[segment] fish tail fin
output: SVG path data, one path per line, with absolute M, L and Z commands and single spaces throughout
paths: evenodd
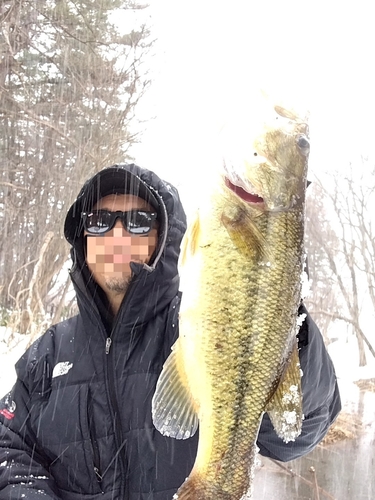
M 201 495 L 199 485 L 194 479 L 195 478 L 191 476 L 185 480 L 185 481 L 180 487 L 177 492 L 173 497 L 173 500 L 187 500 L 204 499 Z
M 227 491 L 219 490 L 213 484 L 212 487 L 204 481 L 200 480 L 199 476 L 195 475 L 190 475 L 185 481 L 174 496 L 172 500 L 230 500 L 235 497 L 231 493 Z
M 206 478 L 206 472 L 200 471 L 194 467 L 190 475 L 180 487 L 173 497 L 173 500 L 233 500 L 234 498 L 240 500 L 250 500 L 252 497 L 255 466 L 253 462 L 251 467 L 242 474 L 240 481 L 238 481 L 238 476 L 231 471 L 230 475 L 226 474 L 226 481 L 219 481 L 217 476 L 214 480 L 211 473 L 211 482 Z M 254 457 L 257 452 L 257 448 L 254 444 L 253 449 Z

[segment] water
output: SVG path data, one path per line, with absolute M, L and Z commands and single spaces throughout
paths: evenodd
M 356 436 L 352 439 L 347 439 L 326 445 L 320 444 L 307 456 L 288 463 L 278 463 L 261 457 L 262 467 L 256 474 L 254 488 L 254 500 L 375 500 L 375 393 L 361 391 L 352 384 L 342 389 L 344 412 L 349 414 L 348 420 L 350 426 L 350 414 L 353 419 L 353 424 L 358 421 L 362 422 Z

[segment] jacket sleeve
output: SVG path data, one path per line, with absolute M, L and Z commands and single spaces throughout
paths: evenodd
M 31 388 L 29 387 L 27 370 L 29 366 L 27 362 L 28 356 L 26 352 L 16 365 L 18 378 L 11 392 L 0 401 L 0 500 L 18 500 L 24 498 L 28 500 L 38 500 L 42 498 L 46 500 L 59 500 L 58 490 L 48 470 L 47 460 L 41 456 L 36 448 L 36 439 L 30 428 L 29 421 L 31 402 Z
M 286 443 L 278 437 L 267 414 L 264 415 L 259 432 L 257 444 L 262 455 L 282 461 L 290 461 L 308 453 L 322 440 L 341 409 L 341 402 L 335 374 L 333 364 L 324 345 L 323 338 L 317 326 L 311 318 L 303 304 L 298 312 L 308 314 L 299 332 L 299 349 L 300 362 L 303 375 L 301 379 L 303 398 L 303 410 L 304 418 L 301 434 L 292 442 Z

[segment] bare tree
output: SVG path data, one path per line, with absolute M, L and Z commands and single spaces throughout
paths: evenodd
M 326 204 L 325 195 L 319 182 L 313 182 L 308 191 L 306 215 L 306 246 L 307 252 L 308 272 L 310 280 L 310 292 L 306 302 L 319 325 L 323 334 L 327 346 L 331 341 L 327 334 L 330 326 L 334 318 L 342 313 L 340 303 L 337 299 L 338 295 L 337 281 L 330 269 L 330 263 L 324 248 L 330 248 L 330 254 L 335 260 L 339 251 L 339 240 L 335 232 L 332 228 L 330 218 L 326 211 Z
M 360 367 L 366 365 L 365 344 L 375 358 L 373 329 L 368 327 L 373 321 L 375 306 L 375 235 L 371 218 L 375 205 L 375 167 L 362 158 L 362 165 L 349 165 L 344 174 L 336 173 L 324 184 L 320 181 L 315 182 L 314 195 L 314 203 L 310 203 L 308 215 L 308 243 L 309 253 L 315 256 L 316 276 L 322 290 L 315 289 L 310 300 L 314 314 L 329 321 L 342 320 L 351 326 L 358 342 Z M 322 213 L 330 210 L 330 224 L 324 223 Z
M 67 209 L 87 177 L 104 167 L 127 158 L 129 146 L 137 139 L 130 127 L 136 105 L 149 83 L 142 69 L 143 59 L 150 45 L 148 30 L 141 23 L 130 32 L 120 33 L 119 28 L 111 21 L 113 13 L 121 9 L 130 13 L 141 6 L 130 0 L 51 0 L 4 0 L 0 7 L 0 130 L 4 140 L 0 148 L 0 217 L 1 221 L 0 256 L 0 305 L 11 312 L 13 326 L 23 332 L 45 316 L 49 292 L 56 283 L 57 276 L 67 259 L 68 248 L 62 236 L 63 219 Z

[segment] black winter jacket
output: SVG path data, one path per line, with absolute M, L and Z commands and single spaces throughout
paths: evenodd
M 157 380 L 163 365 L 178 334 L 178 312 L 180 301 L 177 261 L 181 239 L 185 229 L 185 216 L 175 189 L 150 172 L 134 166 L 126 166 L 154 188 L 166 210 L 165 224 L 167 229 L 166 237 L 157 250 L 156 262 L 151 266 L 133 265 L 134 276 L 113 326 L 108 327 L 103 300 L 94 284 L 90 283 L 81 248 L 75 244 L 73 255 L 74 264 L 71 274 L 77 295 L 79 315 L 50 328 L 21 358 L 16 365 L 18 378 L 13 390 L 3 399 L 0 411 L 0 499 L 129 500 L 169 500 L 189 474 L 194 462 L 199 435 L 183 441 L 162 436 L 152 425 L 151 402 Z M 295 442 L 286 444 L 277 437 L 267 416 L 263 420 L 259 434 L 258 445 L 262 454 L 281 460 L 290 460 L 308 452 L 321 440 L 340 409 L 340 401 L 333 366 L 324 346 L 321 334 L 309 316 L 299 334 L 305 419 L 302 433 Z

